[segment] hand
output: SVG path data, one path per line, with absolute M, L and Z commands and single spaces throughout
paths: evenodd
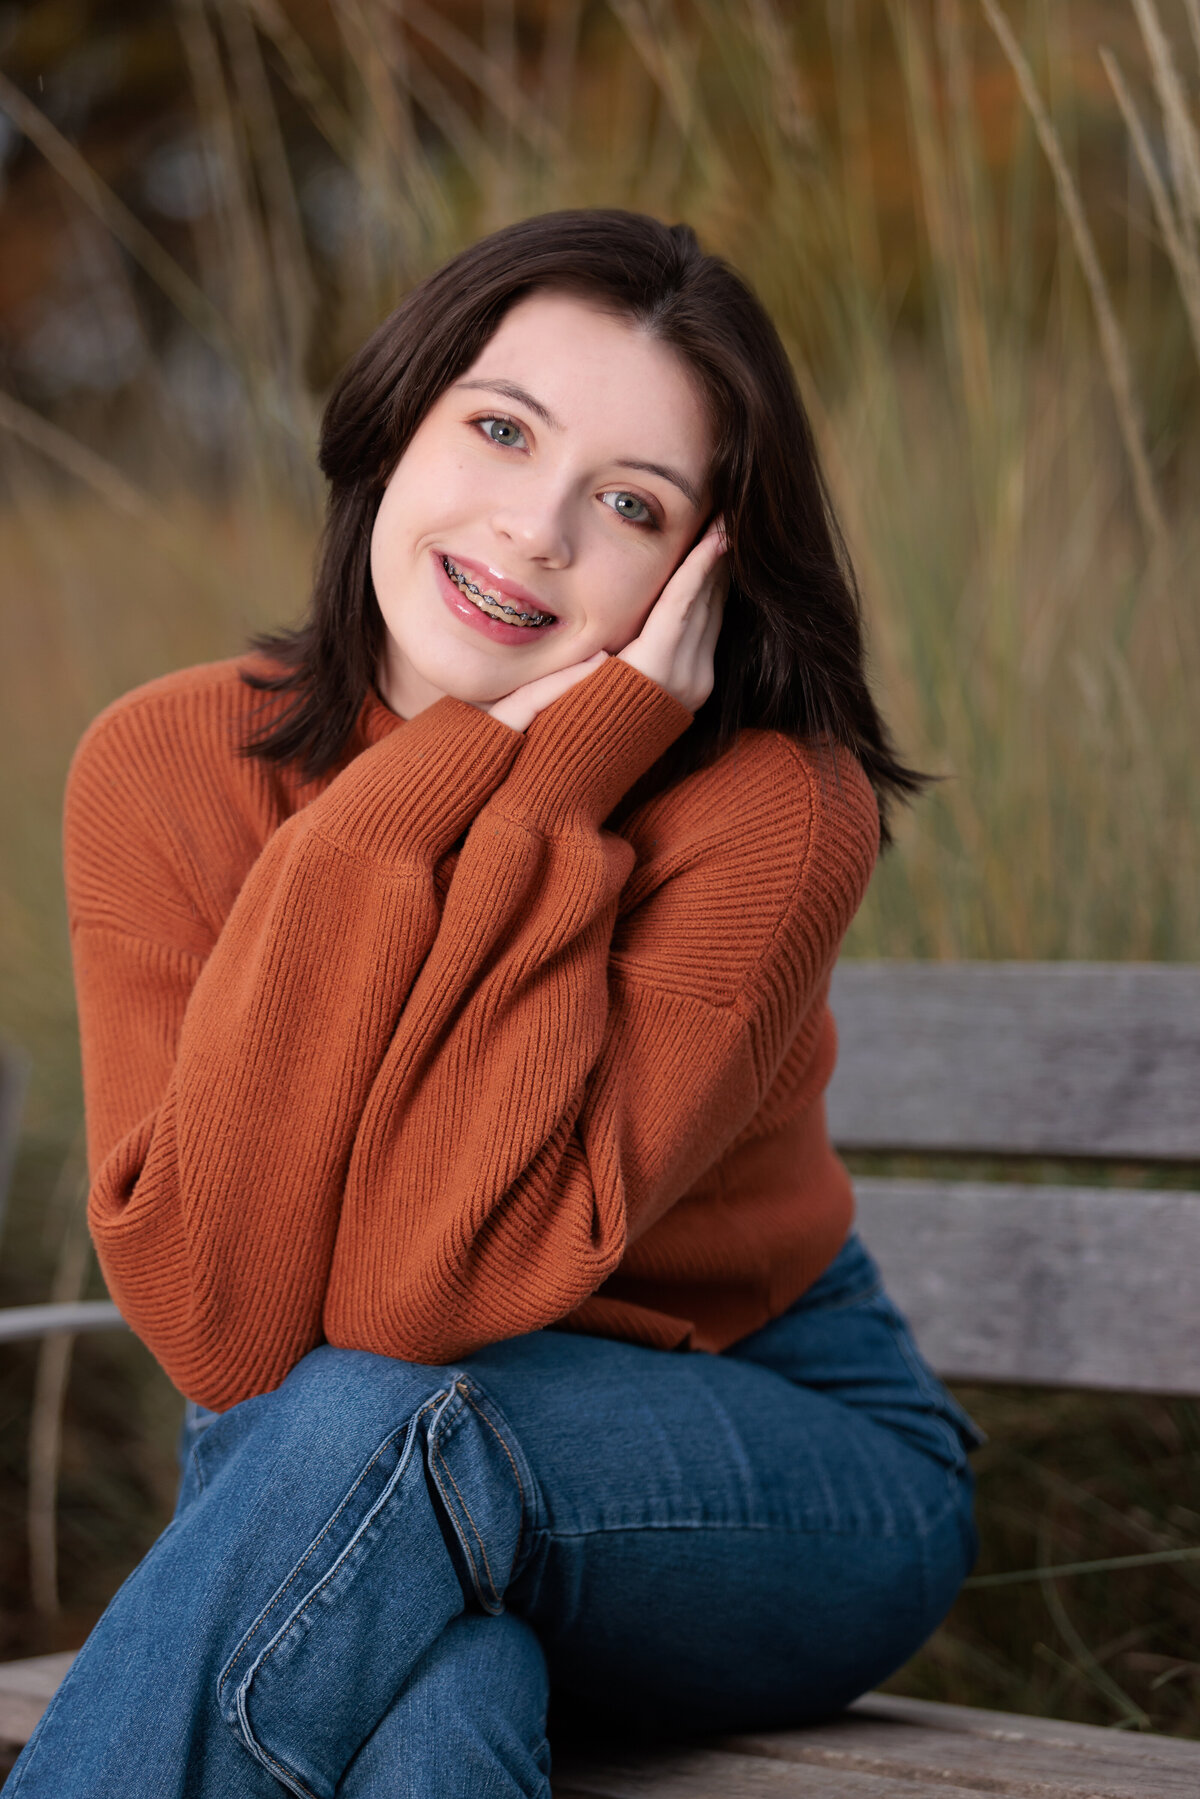
M 660 594 L 639 635 L 618 655 L 671 693 L 687 710 L 695 712 L 711 693 L 714 680 L 713 658 L 728 588 L 728 569 L 725 557 L 726 541 L 720 521 L 716 522 L 678 567 Z
M 728 585 L 724 532 L 719 523 L 714 525 L 681 563 L 656 600 L 637 638 L 619 652 L 619 656 L 663 687 L 689 710 L 695 712 L 713 690 L 713 651 L 720 628 Z M 482 708 L 510 728 L 523 732 L 538 713 L 601 665 L 609 655 L 602 649 L 589 658 L 529 682 Z
M 601 650 L 586 660 L 573 664 L 524 684 L 498 700 L 481 708 L 499 721 L 518 731 L 524 731 L 536 715 L 569 689 L 595 670 L 608 658 L 608 652 Z

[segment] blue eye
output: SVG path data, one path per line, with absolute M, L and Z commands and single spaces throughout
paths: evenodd
M 475 421 L 487 438 L 502 447 L 526 447 L 526 441 L 519 427 L 510 419 L 499 416 L 491 416 Z
M 653 515 L 644 501 L 634 494 L 620 490 L 611 490 L 601 496 L 603 502 L 622 517 L 636 524 L 643 524 L 653 522 Z

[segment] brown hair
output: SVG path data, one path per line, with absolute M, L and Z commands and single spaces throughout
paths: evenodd
M 874 786 L 886 829 L 888 800 L 916 792 L 923 778 L 897 760 L 866 683 L 859 595 L 791 367 L 769 315 L 747 285 L 723 260 L 702 251 L 691 228 L 624 211 L 596 209 L 545 213 L 499 231 L 463 251 L 417 287 L 350 361 L 330 397 L 323 420 L 319 460 L 331 490 L 310 611 L 300 627 L 256 640 L 280 672 L 245 676 L 256 687 L 289 696 L 290 702 L 246 752 L 319 776 L 341 759 L 378 666 L 384 631 L 368 565 L 371 534 L 384 487 L 423 416 L 444 390 L 474 362 L 511 304 L 538 288 L 572 291 L 630 319 L 683 355 L 706 398 L 716 426 L 711 492 L 729 539 L 730 589 L 716 654 L 714 691 L 690 727 L 630 797 L 640 800 L 709 761 L 745 727 L 774 728 L 803 740 L 832 739 L 853 751 Z

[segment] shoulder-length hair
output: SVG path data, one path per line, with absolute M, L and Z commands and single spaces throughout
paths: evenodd
M 714 690 L 690 727 L 630 796 L 639 801 L 713 759 L 747 726 L 777 730 L 809 743 L 834 740 L 856 755 L 878 797 L 885 836 L 889 801 L 915 793 L 923 778 L 897 760 L 866 682 L 859 594 L 791 366 L 769 315 L 745 282 L 722 260 L 701 250 L 692 229 L 616 209 L 549 212 L 500 230 L 465 250 L 420 284 L 353 357 L 331 394 L 323 419 L 318 462 L 329 483 L 328 509 L 309 614 L 297 628 L 257 639 L 279 671 L 245 675 L 253 686 L 285 696 L 287 702 L 246 753 L 319 777 L 341 761 L 378 668 L 385 632 L 370 573 L 370 538 L 384 488 L 421 420 L 438 397 L 475 361 L 511 305 L 535 290 L 571 291 L 632 321 L 683 356 L 707 401 L 716 431 L 710 493 L 727 531 L 730 587 L 716 654 Z

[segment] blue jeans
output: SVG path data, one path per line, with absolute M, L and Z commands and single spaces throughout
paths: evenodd
M 173 1521 L 106 1610 L 12 1773 L 5 1793 L 23 1799 L 277 1799 L 280 1792 L 346 1799 L 548 1799 L 547 1700 L 672 1734 L 795 1726 L 833 1713 L 908 1659 L 944 1616 L 976 1553 L 966 1452 L 980 1437 L 923 1361 L 859 1239 L 852 1237 L 826 1274 L 784 1314 L 722 1354 L 664 1352 L 547 1330 L 493 1345 L 451 1367 L 430 1367 L 324 1346 L 307 1355 L 278 1389 L 218 1415 L 193 1412 L 183 1485 Z

